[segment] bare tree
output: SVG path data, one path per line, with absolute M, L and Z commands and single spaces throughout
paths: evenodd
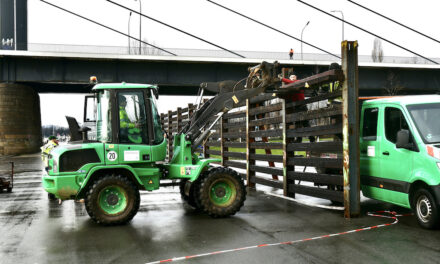
M 382 46 L 382 43 L 380 39 L 379 38 L 375 38 L 373 46 L 372 55 L 373 62 L 382 62 L 383 60 L 384 54 Z
M 396 95 L 405 88 L 404 87 L 404 86 L 400 84 L 400 81 L 398 77 L 393 71 L 389 71 L 387 75 L 386 82 L 385 86 L 383 87 L 387 95 Z
M 145 38 L 143 38 L 143 41 L 144 43 L 141 43 L 141 49 L 139 50 L 139 42 L 138 40 L 131 40 L 130 50 L 129 54 L 139 55 L 139 51 L 141 52 L 142 55 L 161 55 L 162 53 L 162 51 L 156 48 L 149 45 L 145 44 L 146 43 L 149 43 L 155 46 L 157 46 L 155 42 L 154 41 L 150 42 Z

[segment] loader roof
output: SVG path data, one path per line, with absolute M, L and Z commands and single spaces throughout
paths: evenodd
M 96 90 L 113 89 L 157 89 L 157 85 L 145 84 L 127 83 L 124 82 L 120 83 L 103 83 L 95 85 L 92 90 Z

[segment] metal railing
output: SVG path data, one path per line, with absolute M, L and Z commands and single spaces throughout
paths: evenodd
M 139 47 L 133 47 L 129 48 L 125 46 L 108 46 L 86 45 L 49 44 L 37 43 L 28 43 L 28 51 L 41 52 L 70 53 L 103 54 L 116 55 L 131 55 L 135 56 L 139 54 Z M 239 58 L 236 56 L 226 51 L 220 50 L 194 49 L 170 48 L 163 48 L 165 49 L 178 55 L 178 56 L 191 57 L 229 58 Z M 233 51 L 247 58 L 251 59 L 272 60 L 289 60 L 289 56 L 288 52 L 249 51 Z M 388 56 L 384 56 L 382 63 L 403 64 L 432 64 L 432 63 L 424 59 L 417 57 Z M 339 59 L 328 54 L 310 53 L 303 53 L 303 61 L 339 61 Z M 169 56 L 169 55 L 162 51 L 148 47 L 142 47 L 141 51 L 142 55 Z M 371 55 L 359 55 L 358 60 L 360 62 L 373 62 Z M 301 60 L 301 53 L 294 53 L 292 60 L 297 61 Z M 434 60 L 440 63 L 440 58 L 431 58 Z

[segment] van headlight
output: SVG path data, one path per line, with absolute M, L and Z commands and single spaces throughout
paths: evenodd
M 438 168 L 440 169 L 440 162 L 438 162 L 436 163 Z

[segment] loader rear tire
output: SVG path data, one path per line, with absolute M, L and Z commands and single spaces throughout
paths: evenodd
M 87 212 L 92 219 L 99 224 L 108 225 L 118 225 L 128 223 L 136 214 L 140 205 L 140 196 L 139 191 L 136 185 L 128 179 L 119 175 L 107 175 L 94 182 L 87 192 L 85 202 Z
M 197 197 L 199 197 L 196 192 L 199 184 L 199 180 L 195 180 L 197 181 L 191 183 L 191 186 L 189 191 L 189 195 L 186 195 L 185 192 L 185 186 L 188 180 L 189 179 L 182 179 L 180 183 L 180 192 L 182 200 L 184 200 L 189 205 L 195 209 L 198 210 L 201 208 L 199 198 Z
M 198 193 L 202 209 L 212 217 L 225 217 L 236 214 L 243 205 L 246 198 L 246 190 L 243 181 L 237 172 L 229 168 L 217 167 L 209 170 L 201 179 Z

